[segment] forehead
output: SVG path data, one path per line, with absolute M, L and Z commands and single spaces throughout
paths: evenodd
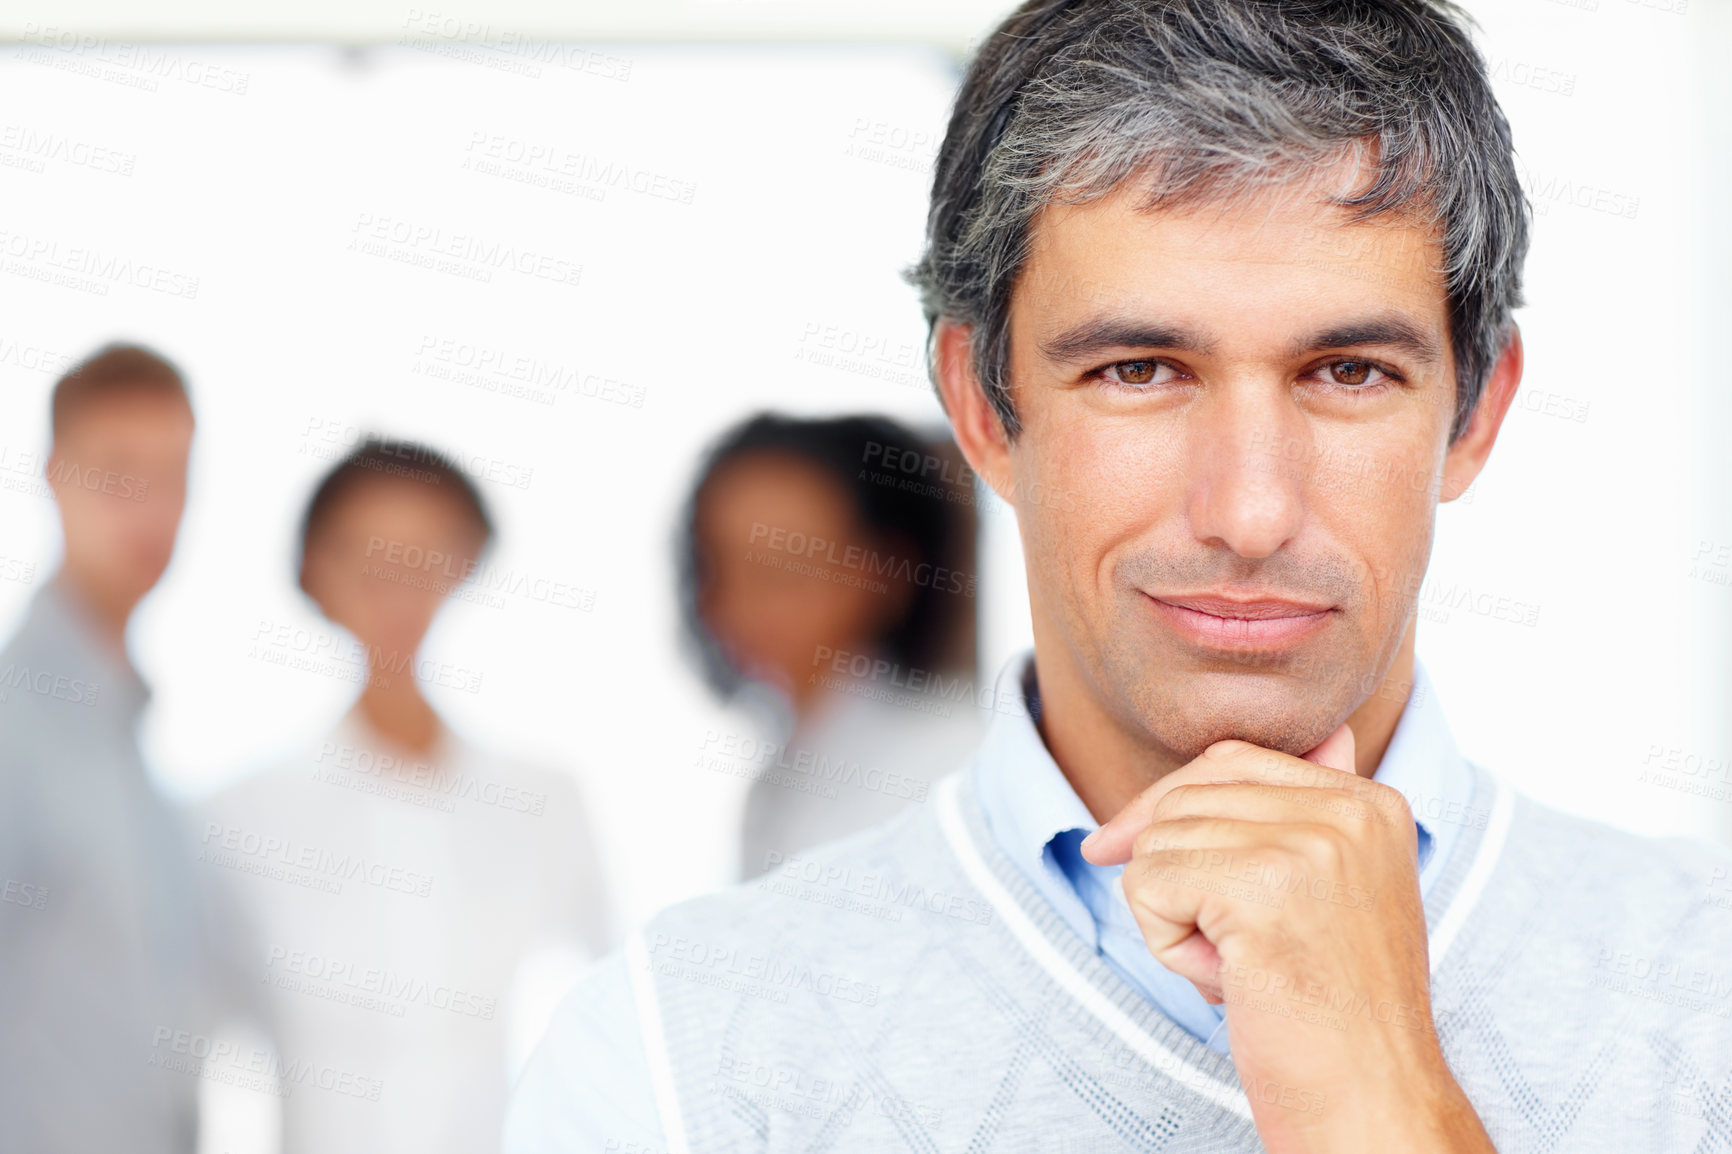
M 827 470 L 796 455 L 772 451 L 750 452 L 720 465 L 703 485 L 697 504 L 698 530 L 731 537 L 744 525 L 767 524 L 780 529 L 848 521 L 855 515 L 851 496 Z
M 58 435 L 61 439 L 88 439 L 92 438 L 161 441 L 171 445 L 190 439 L 194 423 L 190 405 L 182 394 L 146 384 L 135 386 L 122 386 L 103 393 L 80 398 L 68 411 Z
M 1447 329 L 1448 303 L 1441 240 L 1436 225 L 1414 214 L 1387 213 L 1362 221 L 1328 201 L 1328 181 L 1316 177 L 1219 200 L 1205 200 L 1170 209 L 1147 209 L 1140 189 L 1130 182 L 1095 200 L 1048 206 L 1031 227 L 1029 254 L 1012 297 L 1013 333 L 1037 339 L 1095 315 L 1151 316 L 1209 336 L 1245 355 L 1290 348 L 1293 335 L 1370 312 L 1397 313 L 1441 335 Z
M 388 529 L 397 533 L 449 533 L 467 535 L 478 534 L 479 528 L 467 503 L 456 492 L 412 479 L 382 475 L 366 475 L 358 479 L 331 504 L 327 516 L 329 526 L 342 535 L 368 535 Z

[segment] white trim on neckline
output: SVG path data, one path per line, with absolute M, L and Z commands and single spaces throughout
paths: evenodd
M 991 871 L 967 829 L 958 800 L 966 770 L 943 779 L 936 790 L 938 822 L 965 873 L 1028 952 L 1069 995 L 1150 1064 L 1220 1106 L 1244 1118 L 1252 1118 L 1242 1087 L 1221 1083 L 1149 1035 L 1068 963 Z M 1429 972 L 1433 975 L 1479 901 L 1507 841 L 1514 810 L 1513 791 L 1490 772 L 1485 773 L 1496 791 L 1484 836 L 1474 850 L 1474 858 L 1461 885 L 1428 940 Z
M 990 871 L 966 828 L 960 809 L 959 794 L 965 772 L 949 775 L 938 787 L 937 815 L 949 844 L 972 884 L 981 892 L 1025 949 L 1075 1001 L 1103 1023 L 1133 1051 L 1163 1073 L 1203 1097 L 1249 1122 L 1253 1115 L 1242 1087 L 1218 1081 L 1211 1074 L 1189 1062 L 1147 1033 L 1068 963 Z
M 1477 904 L 1502 853 L 1513 818 L 1515 792 L 1487 770 L 1484 775 L 1491 783 L 1495 793 L 1485 832 L 1475 850 L 1474 859 L 1455 896 L 1438 921 L 1436 930 L 1430 935 L 1428 945 L 1430 975 L 1435 976 L 1445 955 Z
M 642 935 L 632 933 L 625 941 L 624 948 L 629 981 L 632 987 L 651 1082 L 667 1154 L 689 1154 L 690 1148 L 685 1134 L 658 1004 L 653 986 L 653 969 Z

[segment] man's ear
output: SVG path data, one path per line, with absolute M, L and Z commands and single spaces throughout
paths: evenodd
M 1469 488 L 1486 463 L 1517 390 L 1523 371 L 1523 346 L 1519 328 L 1512 323 L 1508 340 L 1486 383 L 1466 429 L 1450 446 L 1445 457 L 1440 500 L 1446 502 L 1454 500 Z
M 950 420 L 957 443 L 972 470 L 1002 499 L 1011 504 L 1013 489 L 1008 440 L 997 413 L 986 399 L 974 367 L 971 326 L 941 321 L 936 326 L 933 351 L 935 372 L 943 406 Z

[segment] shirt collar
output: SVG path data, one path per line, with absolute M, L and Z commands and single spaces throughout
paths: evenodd
M 989 760 L 1005 769 L 992 775 L 995 786 L 1014 787 L 1014 804 L 1002 810 L 1006 821 L 1009 842 L 1017 846 L 1021 857 L 1038 861 L 1049 841 L 1057 834 L 1073 829 L 1093 830 L 1098 825 L 1048 750 L 1038 730 L 1040 702 L 1032 651 L 1013 660 L 1001 674 L 995 700 L 1020 703 L 1022 710 L 1001 711 L 992 723 L 986 743 Z
M 101 636 L 84 598 L 63 572 L 47 583 L 34 598 L 16 640 L 35 660 L 43 662 L 52 674 L 86 682 L 97 704 L 97 716 L 123 729 L 135 724 L 153 695 L 124 654 L 114 652 Z
M 1402 713 L 1373 779 L 1402 793 L 1408 799 L 1419 833 L 1419 860 L 1422 892 L 1439 871 L 1466 817 L 1472 791 L 1472 776 L 1455 743 L 1433 683 L 1421 660 L 1415 658 L 1412 684 Z
M 1040 705 L 1031 649 L 1010 660 L 999 675 L 996 702 L 1021 702 L 1023 709 L 1000 709 L 992 719 L 977 761 L 977 786 L 994 840 L 1049 899 L 1072 890 L 1047 847 L 1054 837 L 1074 829 L 1092 831 L 1098 825 L 1048 751 L 1037 727 Z M 1471 777 L 1457 750 L 1428 674 L 1416 657 L 1412 688 L 1374 779 L 1403 793 L 1413 810 L 1418 834 L 1422 892 L 1438 873 L 1463 819 L 1471 790 Z M 1074 922 L 1070 903 L 1061 899 L 1053 902 Z
M 1040 704 L 1032 651 L 1025 651 L 1010 660 L 999 674 L 993 699 L 998 705 L 976 758 L 976 787 L 994 840 L 1079 935 L 1093 944 L 1097 935 L 1096 924 L 1047 846 L 1055 837 L 1071 829 L 1093 830 L 1097 824 L 1048 751 L 1037 727 Z

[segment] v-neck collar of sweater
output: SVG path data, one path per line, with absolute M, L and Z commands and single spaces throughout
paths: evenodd
M 934 795 L 938 825 L 967 878 L 990 904 L 1001 923 L 1059 987 L 1125 1047 L 1159 1071 L 1227 1111 L 1253 1131 L 1250 1107 L 1231 1058 L 1204 1045 L 1130 985 L 1069 925 L 998 845 L 986 823 L 972 767 L 942 780 Z M 1461 829 L 1459 851 L 1452 854 L 1436 884 L 1437 901 L 1427 907 L 1431 973 L 1436 977 L 1454 939 L 1467 922 L 1501 854 L 1513 814 L 1514 792 L 1484 769 L 1469 764 L 1478 796 L 1492 798 L 1487 823 Z

